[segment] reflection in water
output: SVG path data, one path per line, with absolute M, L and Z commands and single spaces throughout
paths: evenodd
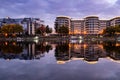
M 22 59 L 27 60 L 36 59 L 40 59 L 41 57 L 45 57 L 46 52 L 47 53 L 49 53 L 50 50 L 54 50 L 55 47 L 55 51 L 54 54 L 58 64 L 63 64 L 72 60 L 82 60 L 88 63 L 93 64 L 97 63 L 100 57 L 101 58 L 107 58 L 113 61 L 118 62 L 119 62 L 120 58 L 120 43 L 116 42 L 90 42 L 76 43 L 60 42 L 62 43 L 46 42 L 30 43 L 26 42 L 21 43 L 13 42 L 6 42 L 2 43 L 1 41 L 0 48 L 0 58 L 7 59 Z
M 55 53 L 56 61 L 57 59 L 58 63 L 63 63 L 61 62 L 66 61 L 70 59 L 70 55 L 69 52 L 70 54 L 69 49 L 69 44 L 65 43 L 61 44 L 63 43 L 59 44 L 56 45 Z
M 48 54 L 49 50 L 52 50 L 52 46 L 48 44 L 42 43 L 34 44 L 36 43 L 24 43 L 10 42 L 6 42 L 1 44 L 0 45 L 0 58 L 9 59 L 16 59 L 17 58 L 26 60 L 37 59 L 41 59 L 39 58 L 44 57 L 46 51 Z
M 56 58 L 58 63 L 63 64 L 71 60 L 83 60 L 87 62 L 87 63 L 94 64 L 98 62 L 99 58 L 109 58 L 110 60 L 119 62 L 120 58 L 120 43 L 112 42 L 105 42 L 101 43 L 98 42 L 94 43 L 89 43 L 73 44 L 60 44 L 56 46 L 55 55 Z M 70 48 L 65 48 L 68 47 Z
M 120 43 L 112 42 L 105 42 L 103 45 L 103 46 L 107 53 L 109 53 L 109 57 L 114 60 L 120 60 Z

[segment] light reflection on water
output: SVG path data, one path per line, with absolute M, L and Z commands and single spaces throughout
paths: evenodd
M 16 42 L 1 42 L 0 45 L 0 65 L 1 63 L 0 70 L 0 80 L 47 80 L 120 80 L 119 76 L 120 76 L 120 50 L 120 43 L 118 42 L 83 42 L 79 43 L 59 42 L 40 42 L 36 43 L 32 42 L 24 42 L 20 43 Z

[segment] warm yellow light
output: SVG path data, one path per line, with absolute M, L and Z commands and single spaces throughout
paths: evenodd
M 84 46 L 84 50 L 87 46 L 86 44 L 82 45 Z
M 16 45 L 15 41 L 14 43 L 13 41 L 13 45 Z
M 117 42 L 116 47 L 119 46 L 120 46 L 120 43 L 119 45 Z
M 84 34 L 87 34 L 86 30 L 85 32 L 84 30 Z
M 103 45 L 98 45 L 99 48 L 103 49 Z
M 69 44 L 69 49 L 71 46 L 71 44 Z
M 67 62 L 63 61 L 57 61 L 57 64 L 65 64 Z
M 103 30 L 101 30 L 100 29 L 99 34 L 103 34 Z
M 80 32 L 81 31 L 75 30 L 74 29 L 74 34 L 79 34 Z
M 74 45 L 75 50 L 76 49 L 79 49 L 79 45 L 75 44 L 77 45 Z
M 85 58 L 78 58 L 75 57 L 71 58 L 71 60 L 83 60 Z
M 98 61 L 85 61 L 89 64 L 94 64 L 98 63 Z
M 13 35 L 15 38 L 16 34 L 15 33 L 11 35 Z
M 5 45 L 8 45 L 8 42 L 5 42 Z
M 6 32 L 5 34 L 6 38 L 8 35 Z

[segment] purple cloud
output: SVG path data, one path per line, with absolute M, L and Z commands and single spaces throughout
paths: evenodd
M 55 17 L 61 15 L 69 16 L 73 18 L 84 18 L 86 16 L 92 15 L 96 15 L 102 18 L 106 17 L 107 18 L 111 18 L 115 16 L 119 16 L 120 13 L 119 8 L 120 1 L 114 0 L 101 0 L 103 1 L 97 0 L 10 0 L 8 1 L 4 0 L 0 0 L 0 3 L 3 3 L 0 6 L 0 17 L 4 17 L 8 16 L 13 17 L 39 17 L 44 20 L 45 20 L 46 24 L 49 24 L 52 28 L 53 26 Z

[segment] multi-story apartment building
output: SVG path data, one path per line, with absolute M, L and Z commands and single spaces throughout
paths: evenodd
M 84 43 L 76 44 L 78 43 L 73 43 L 69 44 L 69 46 L 67 46 L 68 44 L 63 44 L 65 45 L 62 44 L 56 45 L 55 56 L 58 64 L 66 64 L 64 63 L 69 62 L 73 60 L 82 60 L 90 64 L 93 64 L 98 63 L 99 59 L 104 58 L 109 59 L 116 62 L 119 62 L 120 58 L 120 56 L 119 52 L 115 51 L 108 51 L 103 47 L 106 46 L 102 44 L 104 43 L 98 42 L 91 43 L 87 42 L 82 42 Z M 67 49 L 63 50 L 65 51 L 62 50 L 66 47 L 64 46 L 66 45 Z M 118 43 L 118 45 L 117 48 L 119 45 Z
M 8 24 L 18 24 L 22 25 L 24 30 L 23 34 L 26 33 L 29 35 L 35 35 L 35 29 L 39 27 L 44 24 L 44 21 L 39 19 L 40 18 L 19 18 L 13 19 L 8 17 L 6 18 L 0 19 L 0 26 L 2 26 Z
M 42 24 L 40 23 L 42 23 L 40 19 L 38 18 L 24 18 L 22 22 L 22 27 L 23 25 L 26 31 L 27 31 L 29 35 L 35 35 L 35 32 L 36 28 L 40 27 Z
M 71 19 L 69 17 L 65 16 L 59 16 L 57 17 L 56 18 L 55 23 L 55 27 L 57 24 L 57 28 L 62 27 L 60 26 L 65 26 L 69 28 L 70 30 L 71 23 Z
M 100 20 L 99 17 L 95 16 L 90 16 L 86 17 L 83 19 L 82 20 L 78 19 L 79 20 L 72 19 L 68 17 L 58 16 L 60 17 L 56 17 L 55 24 L 57 23 L 59 27 L 60 26 L 64 25 L 69 27 L 69 33 L 72 34 L 81 34 L 79 35 L 86 34 L 102 34 L 103 30 L 107 27 L 111 26 L 120 25 L 120 17 L 117 17 L 110 20 Z
M 70 34 L 84 34 L 84 21 L 82 20 L 71 20 L 71 23 Z
M 120 25 L 120 17 L 116 17 L 110 20 L 110 25 L 113 26 Z
M 102 34 L 104 29 L 107 29 L 105 28 L 111 26 L 109 24 L 109 20 L 99 20 L 99 26 L 100 24 L 99 30 L 99 34 Z
M 100 28 L 99 23 L 99 18 L 95 16 L 89 16 L 88 18 L 87 16 L 84 20 L 84 27 L 87 34 L 98 34 L 99 30 L 99 26 Z

